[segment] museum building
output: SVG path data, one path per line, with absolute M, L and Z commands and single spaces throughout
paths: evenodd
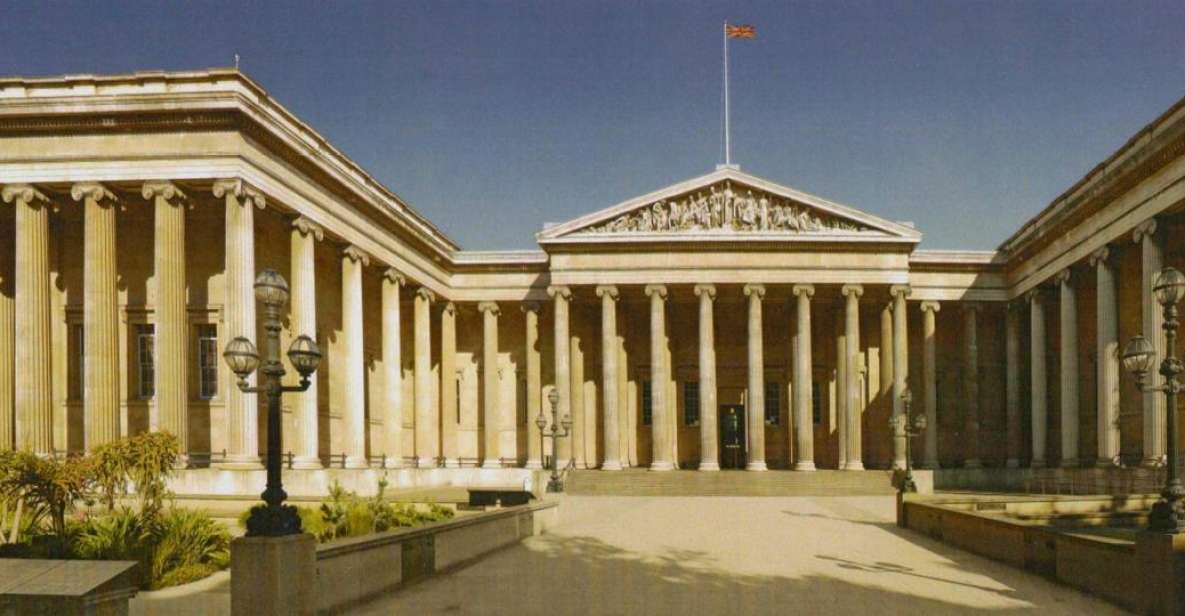
M 1153 466 L 1163 464 L 1166 444 L 1163 396 L 1139 393 L 1119 368 L 1120 342 L 1141 333 L 1163 349 L 1162 321 L 1150 282 L 1163 265 L 1185 266 L 1178 244 L 1185 180 L 1185 105 L 1177 103 L 991 251 L 920 250 L 921 230 L 747 174 L 733 165 L 541 230 L 534 251 L 468 251 L 458 245 L 236 69 L 0 79 L 0 444 L 45 453 L 79 452 L 141 430 L 167 430 L 179 436 L 190 467 L 260 469 L 265 416 L 255 395 L 240 392 L 220 353 L 234 336 L 262 339 L 253 287 L 256 272 L 269 267 L 286 277 L 291 291 L 282 338 L 309 334 L 326 354 L 310 390 L 283 399 L 284 448 L 290 468 L 539 468 L 549 451 L 535 426 L 540 414 L 570 418 L 572 435 L 558 441 L 558 460 L 579 469 L 862 469 L 901 466 L 906 456 L 904 425 L 889 420 L 910 410 L 927 415 L 929 427 L 914 441 L 914 460 L 930 468 Z M 494 203 L 480 203 L 473 220 L 495 225 Z

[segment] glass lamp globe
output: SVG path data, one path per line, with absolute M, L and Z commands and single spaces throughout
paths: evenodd
M 291 344 L 287 354 L 292 365 L 302 377 L 307 377 L 317 370 L 322 356 L 317 345 L 313 339 L 306 335 L 299 335 Z
M 558 390 L 552 389 L 548 395 L 548 401 L 550 405 L 554 408 L 558 404 L 559 398 Z
M 259 364 L 259 355 L 253 343 L 246 338 L 240 336 L 231 340 L 224 349 L 223 357 L 230 369 L 241 379 L 245 379 L 256 370 Z
M 566 431 L 571 428 L 572 424 L 572 420 L 570 415 L 564 415 L 561 422 L 565 430 Z
M 1185 292 L 1185 275 L 1176 269 L 1171 267 L 1165 267 L 1158 275 L 1154 283 L 1153 290 L 1158 302 L 1163 306 L 1173 305 L 1177 303 Z
M 547 422 L 546 418 L 542 412 L 536 417 L 535 423 L 539 430 L 544 430 Z
M 256 299 L 262 303 L 272 305 L 282 305 L 287 302 L 289 295 L 289 288 L 287 282 L 279 273 L 272 269 L 264 269 L 257 277 L 254 284 Z
M 906 389 L 902 392 L 901 397 L 903 404 L 908 405 L 912 403 L 912 392 L 910 389 Z
M 1148 373 L 1155 359 L 1155 352 L 1150 342 L 1140 335 L 1136 335 L 1130 341 L 1124 350 L 1121 358 L 1125 370 L 1134 375 L 1138 376 Z
M 927 428 L 928 422 L 926 415 L 922 414 L 918 414 L 914 419 L 914 426 L 915 430 L 920 432 L 925 430 Z

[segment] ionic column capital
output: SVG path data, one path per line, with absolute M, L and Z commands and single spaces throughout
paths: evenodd
M 323 229 L 319 224 L 304 216 L 300 216 L 292 220 L 292 227 L 304 236 L 312 236 L 315 240 L 320 241 L 324 239 L 324 233 Z
M 1071 268 L 1067 268 L 1060 271 L 1054 276 L 1054 280 L 1060 285 L 1070 286 L 1072 275 Z
M 74 201 L 92 200 L 100 206 L 111 205 L 119 201 L 118 199 L 111 191 L 101 184 L 96 182 L 83 182 L 74 184 L 71 188 L 71 196 Z
M 1149 218 L 1149 219 L 1139 224 L 1133 230 L 1132 237 L 1133 243 L 1140 243 L 1144 237 L 1154 237 L 1158 227 L 1157 220 L 1156 218 Z
M 435 301 L 436 298 L 434 292 L 430 289 L 424 286 L 420 286 L 415 292 L 416 296 L 425 300 L 430 303 Z
M 666 286 L 661 284 L 651 284 L 645 286 L 644 291 L 645 295 L 649 297 L 657 296 L 661 299 L 666 299 L 668 291 Z
M 1110 249 L 1109 245 L 1105 245 L 1090 254 L 1088 261 L 1091 267 L 1099 267 L 1100 265 L 1105 266 L 1110 254 Z
M 892 285 L 890 288 L 890 293 L 896 300 L 900 294 L 901 299 L 908 298 L 912 291 L 911 287 L 907 285 Z
M 4 203 L 11 203 L 15 205 L 22 205 L 34 207 L 52 207 L 56 210 L 57 206 L 42 193 L 33 186 L 29 184 L 9 184 L 0 189 L 0 196 Z
M 595 290 L 596 296 L 599 297 L 608 297 L 613 300 L 617 300 L 619 296 L 619 289 L 614 285 L 598 285 Z
M 447 314 L 451 316 L 455 316 L 457 312 L 457 308 L 454 302 L 450 301 L 446 301 L 442 306 L 442 314 Z
M 940 306 L 939 302 L 935 301 L 924 301 L 920 303 L 920 310 L 924 313 L 930 312 L 931 313 L 936 313 L 940 311 Z
M 241 205 L 252 204 L 259 209 L 264 209 L 266 202 L 264 195 L 257 189 L 248 184 L 240 178 L 215 180 L 211 189 L 215 197 L 222 198 L 228 195 L 235 197 Z
M 1035 287 L 1024 294 L 1025 301 L 1031 304 L 1034 303 L 1039 303 L 1042 299 L 1042 292 L 1039 287 Z
M 488 301 L 482 301 L 477 304 L 477 310 L 481 313 L 491 313 L 497 317 L 500 313 L 500 307 L 496 302 Z
M 846 284 L 841 287 L 841 294 L 846 297 L 850 295 L 854 295 L 857 298 L 861 297 L 863 293 L 863 286 L 856 284 Z
M 406 286 L 407 282 L 406 277 L 396 269 L 392 268 L 388 268 L 383 271 L 382 276 L 384 280 L 393 284 L 400 286 Z
M 751 283 L 744 285 L 743 290 L 744 296 L 755 296 L 759 300 L 765 296 L 766 290 L 764 285 Z
M 168 205 L 178 206 L 189 199 L 187 195 L 172 182 L 164 180 L 146 181 L 142 186 L 141 194 L 144 199 L 148 200 L 152 200 L 158 197 L 163 198 Z
M 792 291 L 795 296 L 804 296 L 809 299 L 815 295 L 815 289 L 814 285 L 808 284 L 800 284 L 792 286 Z
M 520 304 L 520 310 L 525 313 L 534 313 L 537 315 L 542 312 L 543 307 L 541 303 L 537 301 L 525 301 Z
M 716 286 L 712 284 L 696 284 L 693 289 L 694 293 L 697 297 L 702 297 L 706 296 L 709 300 L 713 300 L 716 298 L 717 292 Z
M 369 265 L 369 255 L 364 251 L 356 246 L 351 244 L 342 249 L 341 252 L 343 259 L 347 259 L 365 266 Z
M 568 286 L 558 285 L 554 285 L 547 288 L 547 292 L 550 297 L 557 299 L 563 298 L 561 299 L 568 300 L 573 296 L 571 290 Z

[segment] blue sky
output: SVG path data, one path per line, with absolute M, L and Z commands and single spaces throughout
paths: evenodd
M 1185 93 L 1185 2 L 1074 2 L 372 2 L 273 3 L 255 2 L 9 2 L 0 7 L 0 75 L 18 75 L 196 69 L 230 65 L 239 52 L 245 73 L 468 249 L 530 248 L 542 221 L 560 222 L 713 169 L 721 157 L 721 23 L 755 24 L 759 38 L 734 42 L 732 49 L 733 158 L 745 171 L 894 220 L 913 221 L 925 234 L 923 248 L 992 248 Z

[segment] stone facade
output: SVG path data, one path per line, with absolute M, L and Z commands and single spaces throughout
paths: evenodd
M 905 390 L 932 427 L 914 443 L 916 461 L 930 467 L 1158 465 L 1163 461 L 1166 436 L 1160 398 L 1139 395 L 1118 370 L 1117 352 L 1132 334 L 1160 332 L 1149 281 L 1161 265 L 1185 266 L 1177 208 L 1185 193 L 1185 110 L 1176 105 L 993 251 L 919 251 L 920 231 L 726 167 L 540 232 L 537 251 L 465 252 L 237 70 L 0 80 L 0 306 L 0 445 L 50 453 L 81 450 L 142 429 L 179 433 L 191 466 L 258 469 L 266 418 L 254 396 L 238 393 L 219 354 L 231 336 L 260 337 L 250 284 L 257 269 L 274 268 L 293 286 L 283 344 L 302 333 L 314 334 L 326 357 L 310 391 L 285 399 L 283 432 L 293 468 L 537 467 L 552 453 L 577 468 L 746 469 L 885 468 L 904 464 L 904 436 L 890 427 L 890 417 L 905 413 Z M 534 427 L 554 389 L 574 431 L 553 453 Z

